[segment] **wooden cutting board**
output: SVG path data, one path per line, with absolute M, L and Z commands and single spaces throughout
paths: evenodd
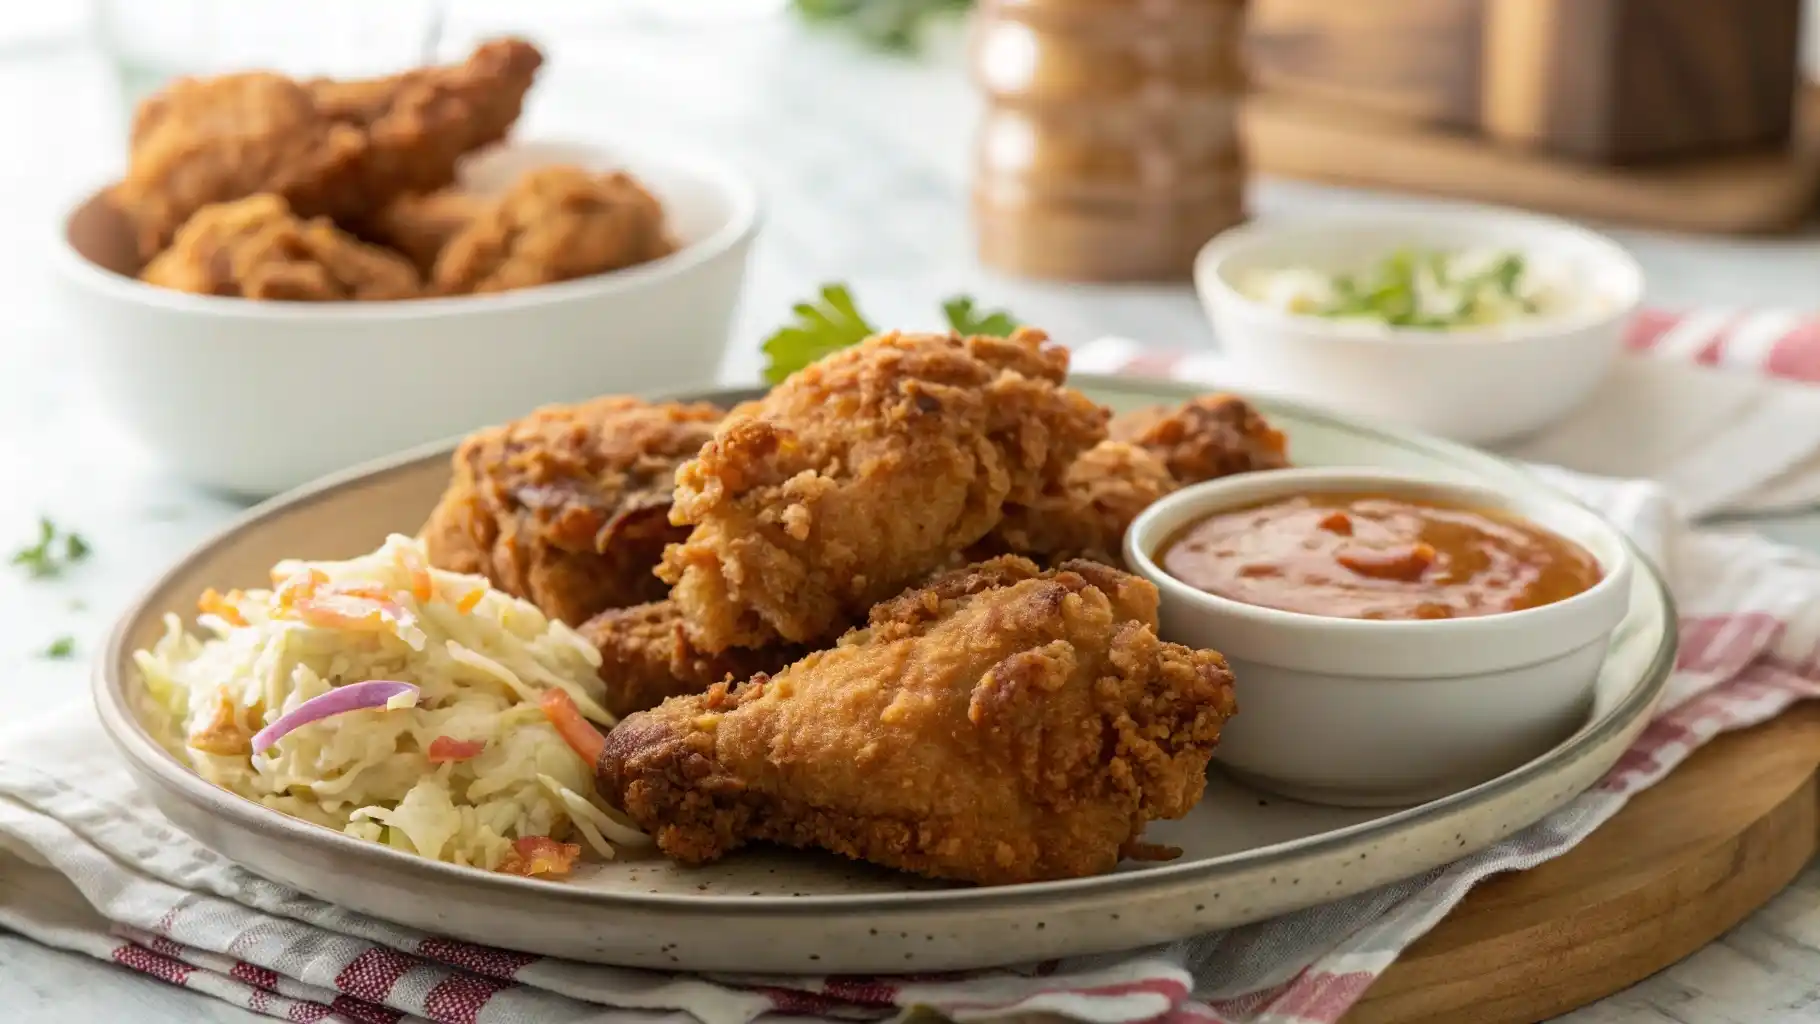
M 1245 136 L 1253 169 L 1260 173 L 1498 203 L 1559 214 L 1668 230 L 1746 234 L 1783 232 L 1797 228 L 1813 209 L 1820 190 L 1820 86 L 1808 85 L 1799 100 L 1795 139 L 1786 151 L 1625 168 L 1589 165 L 1505 148 L 1474 135 L 1429 128 L 1394 117 L 1344 110 L 1317 100 L 1263 92 L 1250 98 L 1245 116 Z
M 1779 893 L 1820 850 L 1820 706 L 1809 703 L 1766 725 L 1715 739 L 1659 784 L 1635 797 L 1621 812 L 1571 852 L 1538 868 L 1486 881 L 1385 973 L 1345 1018 L 1347 1024 L 1521 1024 L 1548 1019 L 1616 992 L 1681 959 L 1715 939 Z

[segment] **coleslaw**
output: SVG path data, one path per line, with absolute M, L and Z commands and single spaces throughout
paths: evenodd
M 394 534 L 376 552 L 343 562 L 283 561 L 272 569 L 272 589 L 202 594 L 197 636 L 168 614 L 163 638 L 135 655 L 153 711 L 167 724 L 171 743 L 207 781 L 286 814 L 429 858 L 517 874 L 563 876 L 586 845 L 597 857 L 613 859 L 616 846 L 641 845 L 647 838 L 595 795 L 591 765 L 569 745 L 543 705 L 571 706 L 589 721 L 608 727 L 616 720 L 603 707 L 598 652 L 566 624 L 546 618 L 534 605 L 491 587 L 485 579 L 429 568 L 421 541 Z

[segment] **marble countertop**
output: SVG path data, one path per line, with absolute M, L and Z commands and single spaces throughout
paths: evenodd
M 718 373 L 727 382 L 755 378 L 758 340 L 796 298 L 824 280 L 849 280 L 875 320 L 908 326 L 933 325 L 937 299 L 962 288 L 1076 342 L 1111 332 L 1178 346 L 1211 346 L 1212 337 L 1186 287 L 1059 287 L 1008 280 L 980 270 L 973 257 L 964 197 L 974 101 L 948 50 L 924 61 L 880 58 L 774 20 L 689 25 L 647 16 L 526 27 L 516 5 L 492 5 L 522 31 L 557 42 L 521 129 L 525 134 L 640 139 L 714 150 L 749 170 L 765 192 L 766 220 L 738 333 Z M 111 65 L 85 44 L 70 42 L 0 52 L 0 137 L 9 140 L 0 169 L 0 304 L 0 542 L 26 541 L 41 515 L 86 535 L 95 555 L 62 579 L 28 582 L 17 572 L 0 573 L 0 712 L 17 719 L 60 702 L 85 700 L 85 664 L 117 610 L 169 560 L 241 510 L 171 479 L 104 419 L 68 356 L 69 344 L 42 257 L 59 208 L 118 167 L 124 114 Z M 1793 888 L 1715 945 L 1634 988 L 1562 1019 L 1578 1024 L 1671 1020 L 1700 1024 L 1807 1019 L 1820 1003 L 1820 871 L 1811 869 Z M 239 1022 L 263 1019 L 134 975 L 0 933 L 0 1015 L 17 1024 L 123 1019 L 145 1022 Z M 1743 241 L 1615 231 L 1647 269 L 1652 302 L 1668 305 L 1811 305 L 1820 274 L 1820 236 Z M 1253 199 L 1262 213 L 1395 202 L 1356 192 L 1263 181 Z M 1817 520 L 1800 517 L 1750 524 L 1790 542 L 1820 547 Z M 488 16 L 471 12 L 450 29 L 451 47 L 489 31 Z M 40 653 L 60 634 L 75 639 L 76 657 L 57 661 Z

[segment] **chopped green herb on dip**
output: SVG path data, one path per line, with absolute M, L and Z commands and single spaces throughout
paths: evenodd
M 1309 268 L 1288 268 L 1258 272 L 1242 283 L 1241 291 L 1253 300 L 1292 313 L 1399 327 L 1441 330 L 1481 327 L 1549 315 L 1562 309 L 1561 297 L 1534 276 L 1523 254 L 1514 251 L 1472 250 L 1456 252 L 1405 248 L 1356 273 L 1326 273 Z

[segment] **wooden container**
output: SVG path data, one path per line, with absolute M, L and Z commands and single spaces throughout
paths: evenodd
M 1469 130 L 1501 143 L 1610 165 L 1781 146 L 1789 139 L 1799 75 L 1798 42 L 1801 0 L 1373 0 L 1351 3 L 1330 0 L 1254 0 L 1252 59 L 1260 88 L 1406 118 L 1428 125 Z
M 1098 281 L 1182 279 L 1189 274 L 1195 253 L 1208 238 L 1243 219 L 1244 164 L 1238 120 L 1245 81 L 1242 52 L 1246 0 L 985 0 L 977 16 L 971 46 L 971 68 L 987 102 L 976 150 L 974 206 L 979 255 L 988 266 L 1035 277 Z

